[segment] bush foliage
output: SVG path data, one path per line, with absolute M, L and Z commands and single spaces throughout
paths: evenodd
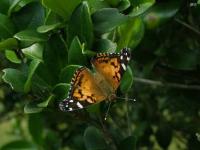
M 0 0 L 0 66 L 1 70 L 0 75 L 0 131 L 1 137 L 0 146 L 2 150 L 13 149 L 51 149 L 80 150 L 115 150 L 156 149 L 183 150 L 187 149 L 196 150 L 200 148 L 200 105 L 199 101 L 200 79 L 200 0 L 180 0 L 174 1 L 152 0 L 49 0 Z M 69 89 L 69 83 L 75 70 L 80 66 L 91 68 L 90 58 L 99 52 L 116 52 L 125 47 L 131 47 L 132 59 L 120 85 L 117 95 L 126 99 L 135 98 L 136 102 L 117 99 L 112 105 L 106 121 L 104 117 L 108 106 L 106 102 L 102 102 L 84 110 L 66 113 L 59 110 L 58 103 L 66 97 Z

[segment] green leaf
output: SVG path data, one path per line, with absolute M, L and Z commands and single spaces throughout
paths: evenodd
M 42 34 L 39 33 L 34 30 L 23 30 L 25 31 L 21 31 L 15 34 L 14 37 L 18 39 L 20 41 L 27 41 L 33 43 L 39 42 L 43 42 L 47 41 L 47 37 L 48 38 L 46 35 Z
M 10 19 L 6 16 L 2 14 L 0 14 L 0 31 L 1 35 L 0 33 L 0 39 L 4 39 L 10 37 L 14 34 L 15 30 L 14 26 Z
M 133 7 L 134 5 L 133 9 L 129 15 L 129 16 L 134 17 L 139 15 L 143 13 L 149 9 L 155 2 L 155 0 L 137 0 L 133 2 Z
M 18 92 L 23 92 L 24 90 L 24 85 L 26 81 L 26 77 L 24 73 L 16 69 L 8 68 L 7 68 L 3 70 L 4 74 L 3 73 L 2 79 L 11 86 L 11 88 Z
M 119 149 L 132 150 L 136 150 L 136 138 L 134 136 L 130 136 L 126 138 L 120 143 L 119 148 Z
M 81 44 L 78 38 L 79 37 L 75 37 L 72 42 L 69 49 L 68 54 L 68 64 L 75 64 L 82 65 L 80 64 L 85 65 L 87 61 L 85 54 L 84 56 L 83 53 L 84 52 L 82 52 L 84 48 Z
M 44 101 L 37 104 L 38 107 L 43 107 L 43 108 L 48 106 L 49 102 L 53 100 L 55 97 L 52 93 L 48 98 L 47 97 L 45 101 L 44 99 Z
M 6 49 L 14 49 L 18 48 L 18 41 L 14 38 L 9 38 L 0 42 L 0 52 L 2 49 L 2 51 Z
M 54 85 L 58 83 L 59 75 L 60 72 L 62 68 L 66 66 L 67 64 L 68 59 L 67 58 L 67 51 L 66 46 L 62 39 L 58 34 L 53 34 L 46 44 L 45 47 L 43 54 L 44 66 L 41 66 L 41 67 L 38 72 L 40 72 L 39 73 L 45 81 L 48 80 L 47 83 L 51 85 Z
M 45 107 L 40 107 L 38 106 L 38 102 L 32 101 L 34 102 L 30 102 L 25 105 L 24 109 L 24 113 L 30 114 L 33 113 L 38 113 L 42 111 Z
M 87 150 L 104 150 L 108 147 L 104 139 L 102 134 L 97 128 L 93 127 L 92 128 L 91 126 L 87 128 L 84 133 L 84 142 Z
M 12 62 L 15 63 L 21 63 L 21 61 L 17 56 L 15 52 L 16 51 L 10 50 L 6 50 L 5 53 L 6 58 Z
M 38 26 L 43 25 L 45 17 L 45 11 L 40 2 L 38 1 L 37 3 L 36 1 L 31 3 L 28 3 L 31 1 L 29 0 L 28 0 L 29 2 L 25 2 L 25 0 L 21 1 L 18 6 L 18 7 L 22 8 L 21 9 L 14 13 L 12 13 L 12 18 L 13 22 L 18 30 L 18 31 L 25 30 L 36 29 Z
M 12 141 L 6 144 L 1 147 L 1 150 L 20 150 L 18 149 L 23 150 L 35 150 L 36 148 L 36 146 L 29 142 L 24 140 L 15 140 L 17 141 Z
M 43 136 L 44 126 L 42 118 L 43 117 L 39 114 L 30 114 L 29 116 L 28 123 L 28 127 L 30 134 L 32 137 L 33 141 L 39 145 L 42 145 L 43 141 Z
M 28 75 L 28 77 L 25 83 L 24 87 L 24 91 L 25 93 L 29 92 L 31 88 L 31 84 L 32 78 L 37 68 L 40 63 L 40 61 L 36 60 L 32 60 L 29 66 Z
M 100 9 L 109 7 L 109 6 L 106 1 L 101 1 L 91 0 L 87 0 L 88 4 L 89 4 L 90 8 L 92 14 L 96 11 Z
M 22 49 L 22 52 L 28 57 L 32 59 L 36 59 L 41 62 L 43 62 L 43 48 L 44 50 L 43 45 L 39 44 L 40 43 L 36 43 L 34 44 L 29 47 Z
M 114 52 L 116 50 L 117 46 L 117 44 L 108 39 L 100 39 L 95 42 L 95 47 L 98 51 L 103 52 Z
M 60 23 L 54 23 L 56 24 L 47 25 L 43 25 L 37 28 L 37 31 L 40 33 L 46 33 L 50 31 L 54 30 L 61 27 L 63 25 Z
M 118 5 L 118 9 L 121 11 L 123 11 L 130 7 L 131 5 L 129 0 L 121 0 L 119 4 Z
M 171 2 L 159 3 L 155 5 L 146 12 L 145 13 L 143 16 L 143 19 L 145 23 L 147 28 L 150 29 L 156 28 L 160 25 L 166 22 L 167 21 L 176 14 L 179 9 L 180 5 L 180 2 L 178 1 L 169 1 Z
M 66 83 L 70 83 L 73 76 L 76 70 L 82 66 L 76 65 L 68 65 L 70 66 L 66 66 L 66 67 L 62 69 L 60 76 L 60 82 Z
M 128 66 L 126 71 L 123 76 L 122 79 L 120 86 L 120 90 L 124 93 L 126 93 L 131 89 L 133 82 L 133 74 L 131 68 Z
M 131 20 L 127 21 L 127 23 L 122 25 L 118 28 L 119 34 L 119 41 L 117 42 L 118 44 L 118 48 L 119 50 L 125 47 L 128 47 L 135 48 L 139 43 L 143 37 L 144 35 L 144 26 L 142 20 L 139 18 L 133 18 L 135 19 L 129 19 Z
M 69 35 L 68 33 L 69 40 L 69 44 L 77 35 L 81 43 L 86 43 L 86 47 L 90 48 L 92 46 L 93 40 L 93 27 L 92 23 L 91 16 L 88 4 L 86 1 L 83 1 L 80 6 L 76 9 L 75 10 L 72 15 L 69 22 Z
M 117 10 L 119 9 L 111 8 L 104 8 L 102 9 L 101 9 L 97 11 L 92 15 L 92 19 L 94 24 L 94 29 L 97 33 L 101 34 L 112 31 L 114 28 L 126 22 L 128 18 L 129 17 L 122 14 Z
M 115 7 L 119 4 L 121 0 L 105 0 L 108 4 L 114 7 Z
M 8 10 L 10 5 L 10 1 L 6 0 L 0 0 L 0 13 L 5 14 L 6 14 Z
M 64 20 L 68 20 L 70 17 L 75 8 L 80 4 L 81 0 L 73 0 L 75 1 L 69 0 L 57 0 L 55 4 L 55 1 L 53 0 L 42 0 L 42 4 L 46 7 L 50 9 L 58 14 L 64 18 Z
M 70 88 L 70 84 L 66 83 L 59 83 L 57 84 L 56 84 L 52 91 L 54 95 L 55 94 L 58 98 L 59 99 L 61 99 L 59 100 L 66 98 L 68 96 L 68 92 Z

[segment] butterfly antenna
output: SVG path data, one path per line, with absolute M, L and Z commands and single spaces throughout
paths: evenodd
M 110 108 L 112 102 L 110 100 L 108 107 L 108 108 L 105 115 L 104 120 L 107 120 L 107 118 Z
M 123 99 L 126 101 L 132 101 L 136 102 L 136 101 L 135 97 L 134 99 L 129 98 L 125 98 L 116 96 L 116 98 Z

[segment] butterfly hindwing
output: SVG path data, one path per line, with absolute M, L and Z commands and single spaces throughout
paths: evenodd
M 78 69 L 74 75 L 71 82 L 71 87 L 69 91 L 68 98 L 65 99 L 61 102 L 60 102 L 59 106 L 62 111 L 72 111 L 77 109 L 81 109 L 91 104 L 96 103 L 105 99 L 106 97 L 96 83 L 96 82 L 91 72 L 85 67 L 82 67 Z
M 101 53 L 94 57 L 91 61 L 91 62 L 96 70 L 96 71 L 100 73 L 110 85 L 111 86 L 112 86 L 114 92 L 118 87 L 119 85 L 123 74 L 127 67 L 127 65 L 129 61 L 131 56 L 129 50 L 126 48 L 125 48 L 119 53 Z

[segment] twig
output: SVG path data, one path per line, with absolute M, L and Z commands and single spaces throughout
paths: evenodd
M 126 100 L 126 102 L 125 100 L 127 110 L 126 114 L 127 124 L 128 131 L 128 135 L 131 136 L 131 132 L 130 123 L 129 110 L 128 97 L 127 93 L 125 96 Z
M 200 85 L 192 85 L 182 84 L 176 83 L 164 82 L 164 83 L 160 81 L 156 81 L 148 79 L 141 78 L 137 77 L 134 77 L 135 82 L 141 83 L 148 84 L 156 86 L 168 87 L 173 88 L 187 89 L 192 90 L 200 90 Z
M 200 31 L 192 26 L 184 22 L 177 18 L 174 19 L 174 20 L 184 26 L 188 28 L 199 35 L 200 35 Z

